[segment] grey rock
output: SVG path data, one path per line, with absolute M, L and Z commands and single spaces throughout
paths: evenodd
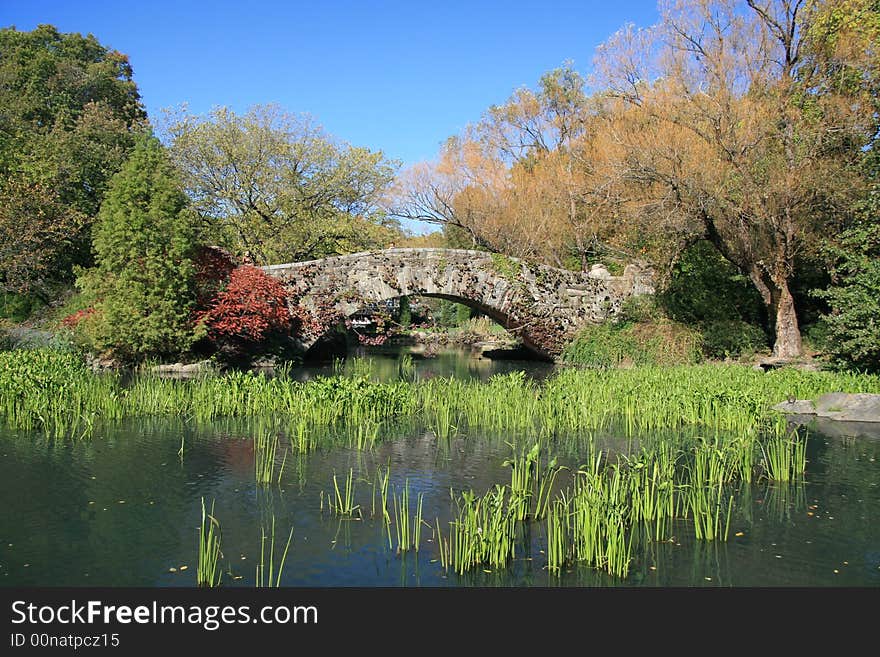
M 783 402 L 773 407 L 773 409 L 786 414 L 803 415 L 815 415 L 816 411 L 812 401 L 808 400 L 796 400 Z
M 865 393 L 828 393 L 818 398 L 815 403 L 808 400 L 787 401 L 776 405 L 773 409 L 786 414 L 796 415 L 815 416 L 841 422 L 858 423 L 880 423 L 880 395 Z
M 855 422 L 880 422 L 880 395 L 876 394 L 860 393 L 849 394 L 845 393 L 829 393 L 818 398 L 816 402 L 816 414 L 821 417 L 827 417 L 838 421 Z

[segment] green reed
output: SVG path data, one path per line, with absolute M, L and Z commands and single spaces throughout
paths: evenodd
M 696 539 L 709 541 L 720 540 L 724 541 L 728 540 L 733 504 L 733 496 L 724 496 L 722 485 L 714 486 L 707 486 L 696 482 L 683 487 L 690 515 L 693 520 Z
M 410 383 L 415 381 L 415 365 L 412 355 L 408 353 L 402 353 L 398 359 L 397 364 L 397 373 L 398 377 L 401 381 L 410 382 Z
M 524 447 L 519 453 L 515 452 L 513 458 L 504 461 L 503 466 L 511 466 L 510 506 L 516 520 L 522 521 L 532 518 L 538 521 L 545 516 L 550 503 L 550 496 L 558 474 L 563 468 L 557 466 L 557 460 L 553 458 L 541 469 L 541 451 L 539 443 L 535 443 L 527 452 Z
M 260 562 L 256 567 L 255 579 L 256 587 L 280 587 L 281 579 L 285 562 L 287 557 L 293 533 L 293 527 L 291 527 L 287 541 L 276 570 L 275 565 L 275 515 L 272 516 L 270 535 L 266 534 L 265 528 L 261 527 L 261 551 Z M 269 544 L 268 555 L 266 551 L 267 539 Z M 268 556 L 268 564 L 265 561 Z
M 423 493 L 419 493 L 417 498 L 415 515 L 410 516 L 410 493 L 408 479 L 399 494 L 393 496 L 394 522 L 397 540 L 397 552 L 401 553 L 413 549 L 415 553 L 419 551 L 421 536 L 421 527 L 423 523 L 422 511 L 423 507 Z
M 312 450 L 339 434 L 347 436 L 353 446 L 369 449 L 379 440 L 377 425 L 386 429 L 401 422 L 429 427 L 441 440 L 468 429 L 550 437 L 563 434 L 575 436 L 613 428 L 629 437 L 648 432 L 694 428 L 711 435 L 720 432 L 757 437 L 776 430 L 781 421 L 771 406 L 791 396 L 808 399 L 830 392 L 880 392 L 880 377 L 854 373 L 804 372 L 785 367 L 764 374 L 736 364 L 663 367 L 639 367 L 627 370 L 564 369 L 540 384 L 526 378 L 521 372 L 494 376 L 487 382 L 437 378 L 424 381 L 376 382 L 371 361 L 356 360 L 333 375 L 301 383 L 284 374 L 273 378 L 250 372 L 211 374 L 187 380 L 164 379 L 154 374 L 137 374 L 130 382 L 117 375 L 92 372 L 76 355 L 43 349 L 0 353 L 0 417 L 13 429 L 41 432 L 52 437 L 87 437 L 98 423 L 131 417 L 174 416 L 204 422 L 223 417 L 272 417 L 290 425 L 291 445 L 298 450 Z M 750 465 L 745 461 L 736 467 L 745 473 Z
M 255 469 L 255 476 L 257 484 L 266 485 L 272 483 L 280 483 L 287 457 L 286 449 L 277 474 L 275 474 L 276 462 L 279 440 L 279 435 L 274 431 L 254 435 L 253 442 Z
M 360 505 L 355 504 L 354 499 L 354 471 L 352 467 L 349 471 L 341 488 L 336 474 L 333 475 L 334 496 L 330 502 L 330 507 L 334 514 L 338 516 L 352 517 L 356 514 L 361 518 Z
M 788 436 L 776 437 L 771 437 L 761 444 L 763 459 L 764 473 L 766 477 L 772 481 L 784 482 L 795 481 L 802 479 L 806 469 L 806 457 L 807 437 L 800 438 L 796 432 L 791 432 Z
M 505 501 L 507 486 L 496 486 L 495 489 L 479 497 L 472 491 L 463 492 L 460 496 L 453 498 L 456 506 L 456 519 L 449 523 L 449 538 L 445 548 L 446 555 L 442 560 L 452 567 L 456 573 L 461 574 L 477 566 L 496 568 L 506 567 L 514 557 L 515 549 L 515 530 L 516 520 Z M 443 538 L 438 526 L 438 538 L 442 545 Z
M 221 585 L 222 572 L 219 568 L 219 561 L 222 554 L 220 548 L 221 539 L 219 523 L 214 515 L 214 504 L 212 500 L 211 511 L 207 514 L 204 498 L 201 498 L 202 515 L 199 533 L 198 552 L 197 585 L 203 587 L 212 587 Z

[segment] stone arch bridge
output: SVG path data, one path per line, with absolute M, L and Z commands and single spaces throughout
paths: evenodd
M 555 358 L 580 327 L 588 323 L 597 323 L 618 313 L 623 301 L 630 296 L 654 293 L 651 271 L 629 264 L 621 276 L 611 276 L 602 265 L 594 265 L 590 272 L 577 272 L 533 264 L 511 257 L 479 251 L 432 248 L 393 248 L 325 258 L 317 260 L 264 267 L 264 271 L 282 281 L 288 291 L 291 314 L 304 320 L 301 348 L 308 349 L 331 327 L 369 304 L 404 296 L 437 297 L 461 303 L 481 311 L 521 338 L 525 346 L 545 358 Z

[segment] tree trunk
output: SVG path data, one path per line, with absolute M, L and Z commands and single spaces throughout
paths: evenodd
M 793 299 L 786 280 L 775 282 L 772 299 L 775 321 L 775 341 L 773 349 L 773 357 L 783 359 L 795 358 L 802 355 L 802 342 Z

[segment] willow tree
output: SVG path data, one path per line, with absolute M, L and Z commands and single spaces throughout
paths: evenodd
M 388 218 L 379 207 L 379 200 L 392 181 L 397 165 L 379 152 L 352 146 L 332 138 L 306 116 L 291 114 L 274 105 L 253 106 L 242 116 L 227 108 L 217 108 L 205 117 L 181 113 L 169 115 L 166 128 L 170 142 L 170 152 L 195 207 L 215 232 L 213 237 L 239 255 L 251 257 L 258 265 L 303 260 L 382 246 L 399 235 L 396 223 Z
M 626 191 L 625 218 L 644 232 L 670 236 L 674 251 L 693 239 L 709 238 L 722 255 L 748 276 L 766 305 L 775 327 L 774 355 L 783 359 L 801 355 L 801 338 L 791 285 L 799 259 L 817 247 L 821 236 L 844 226 L 850 206 L 865 188 L 856 164 L 877 131 L 872 106 L 863 96 L 828 83 L 827 69 L 816 64 L 828 36 L 810 28 L 818 10 L 801 0 L 678 0 L 663 8 L 659 24 L 641 31 L 629 25 L 601 47 L 597 63 L 607 94 L 604 128 L 618 154 L 615 175 Z M 847 51 L 836 47 L 838 57 Z
M 497 251 L 558 266 L 586 266 L 585 256 L 595 242 L 596 231 L 591 229 L 592 188 L 586 185 L 577 145 L 589 126 L 590 117 L 583 78 L 568 64 L 542 76 L 536 89 L 519 88 L 504 103 L 490 107 L 480 120 L 446 141 L 436 162 L 418 164 L 400 179 L 394 212 L 399 216 L 439 225 L 466 237 L 459 244 Z

